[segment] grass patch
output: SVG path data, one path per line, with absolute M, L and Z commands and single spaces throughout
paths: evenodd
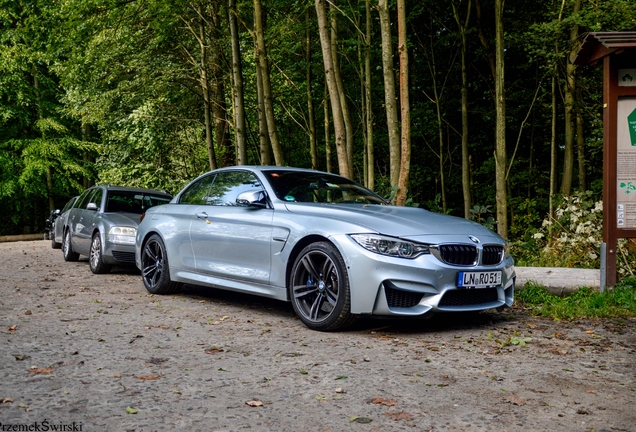
M 582 288 L 577 292 L 569 296 L 561 297 L 552 294 L 543 287 L 533 283 L 526 284 L 525 289 L 514 294 L 519 306 L 529 309 L 535 315 L 562 320 L 570 320 L 584 318 L 636 317 L 636 278 L 629 278 L 624 280 L 614 289 L 600 293 L 588 288 Z

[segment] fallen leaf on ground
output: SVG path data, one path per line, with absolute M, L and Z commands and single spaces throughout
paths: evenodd
M 129 406 L 129 407 L 126 408 L 126 412 L 129 414 L 137 414 L 138 412 L 138 410 L 134 408 Z
M 525 404 L 526 402 L 524 398 L 523 397 L 511 396 L 510 396 L 507 401 L 512 404 L 515 405 L 520 406 Z
M 247 405 L 251 407 L 261 407 L 264 405 L 261 401 L 255 400 L 246 402 L 245 401 L 246 405 Z
M 53 369 L 45 368 L 38 368 L 34 366 L 33 366 L 29 369 L 29 373 L 36 374 L 46 374 L 54 372 L 54 370 Z
M 372 422 L 372 419 L 367 417 L 363 417 L 353 416 L 349 421 L 350 423 L 354 422 L 363 424 L 367 424 Z
M 8 397 L 6 398 L 0 398 L 0 403 L 4 404 L 5 403 L 12 403 L 13 401 L 13 399 Z
M 9 326 L 8 331 L 15 331 L 17 329 L 17 325 L 14 325 L 10 327 Z
M 144 380 L 157 380 L 161 378 L 161 377 L 162 376 L 149 374 L 150 375 L 144 375 L 136 376 L 137 379 Z
M 223 352 L 225 351 L 221 348 L 223 347 L 216 346 L 209 348 L 210 349 L 203 351 L 207 354 L 213 354 L 221 352 Z
M 380 397 L 375 397 L 372 401 L 371 403 L 375 404 L 379 404 L 387 406 L 395 406 L 397 405 L 397 401 L 389 399 L 386 399 L 386 400 Z
M 589 334 L 594 334 L 594 331 L 592 330 L 587 330 L 586 333 Z
M 413 420 L 414 417 L 413 414 L 403 411 L 389 411 L 383 414 L 388 417 L 389 417 L 393 420 L 397 421 L 399 420 L 403 420 L 408 421 Z

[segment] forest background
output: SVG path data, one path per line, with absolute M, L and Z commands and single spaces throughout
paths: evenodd
M 0 0 L 0 207 L 0 235 L 42 231 L 47 214 L 95 182 L 165 189 L 174 194 L 200 173 L 217 167 L 246 164 L 299 166 L 339 173 L 362 183 L 400 205 L 411 205 L 476 220 L 509 239 L 518 264 L 597 267 L 602 217 L 602 68 L 574 66 L 573 60 L 587 32 L 636 30 L 636 1 L 632 0 L 266 0 Z M 623 274 L 635 274 L 629 256 L 631 242 L 622 242 L 618 270 Z

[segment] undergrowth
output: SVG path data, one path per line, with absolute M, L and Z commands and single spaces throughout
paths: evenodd
M 636 317 L 636 278 L 624 278 L 616 288 L 601 293 L 588 288 L 582 288 L 572 295 L 561 297 L 552 294 L 543 287 L 533 283 L 528 283 L 523 290 L 516 293 L 516 299 L 518 306 L 529 309 L 535 315 L 547 317 L 559 320 L 569 320 L 587 318 Z

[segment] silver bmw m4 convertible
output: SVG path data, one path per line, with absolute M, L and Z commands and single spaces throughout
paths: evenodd
M 416 208 L 394 206 L 370 190 L 344 177 L 312 170 L 282 167 L 242 166 L 218 169 L 199 176 L 174 197 L 171 203 L 149 208 L 138 228 L 136 239 L 136 265 L 141 271 L 144 285 L 150 293 L 167 294 L 177 292 L 184 283 L 244 292 L 291 302 L 296 315 L 308 328 L 324 331 L 343 329 L 360 316 L 420 317 L 439 312 L 466 312 L 511 306 L 514 298 L 515 274 L 513 260 L 507 253 L 506 243 L 501 237 L 477 223 Z

